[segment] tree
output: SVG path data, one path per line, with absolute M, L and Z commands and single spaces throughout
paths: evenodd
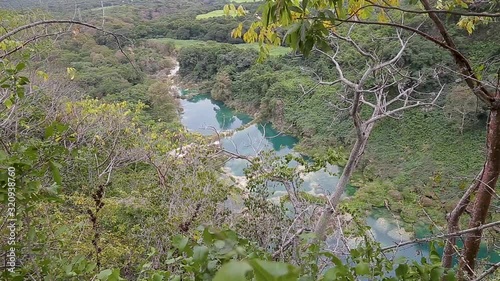
M 212 88 L 211 93 L 211 97 L 216 100 L 223 101 L 230 99 L 231 93 L 231 80 L 229 74 L 226 72 L 221 72 L 216 75 L 215 82 Z
M 446 97 L 446 103 L 444 107 L 445 112 L 449 117 L 452 120 L 456 123 L 461 134 L 463 134 L 465 127 L 467 123 L 471 123 L 475 120 L 477 120 L 477 115 L 481 113 L 482 109 L 478 109 L 477 97 L 468 93 L 468 87 L 463 86 L 459 86 L 452 89 L 450 93 Z
M 315 230 L 317 237 L 323 239 L 328 224 L 350 180 L 352 175 L 364 152 L 375 123 L 386 117 L 399 118 L 404 110 L 422 106 L 433 106 L 438 99 L 444 87 L 441 87 L 438 92 L 427 94 L 420 93 L 416 90 L 422 82 L 422 77 L 413 77 L 397 65 L 413 35 L 403 38 L 403 30 L 397 30 L 395 35 L 400 46 L 391 58 L 384 59 L 378 54 L 357 43 L 351 36 L 357 26 L 353 23 L 347 30 L 346 35 L 342 35 L 337 32 L 331 31 L 329 38 L 329 46 L 333 44 L 333 55 L 314 46 L 313 50 L 329 58 L 335 66 L 338 76 L 338 80 L 327 82 L 320 80 L 318 84 L 327 85 L 343 84 L 345 94 L 339 94 L 339 100 L 334 102 L 340 110 L 348 110 L 355 129 L 356 139 L 333 194 L 328 199 L 328 203 L 322 211 Z M 355 49 L 359 56 L 365 59 L 366 69 L 357 75 L 350 74 L 351 78 L 347 78 L 346 71 L 339 62 L 337 57 L 340 52 L 341 44 L 338 42 L 343 42 Z
M 276 30 L 283 27 L 288 29 L 284 39 L 295 49 L 306 55 L 317 49 L 328 50 L 328 40 L 337 27 L 347 23 L 378 26 L 388 26 L 413 32 L 449 52 L 458 68 L 457 73 L 465 82 L 471 91 L 489 110 L 489 121 L 487 127 L 486 159 L 483 169 L 474 184 L 470 187 L 449 218 L 448 231 L 452 232 L 469 202 L 471 193 L 475 193 L 474 205 L 469 223 L 470 229 L 485 224 L 500 172 L 500 84 L 498 74 L 491 79 L 486 75 L 479 75 L 465 53 L 459 50 L 449 29 L 443 21 L 442 16 L 453 15 L 461 17 L 457 24 L 471 33 L 477 25 L 490 22 L 492 18 L 499 18 L 500 14 L 484 11 L 496 7 L 493 1 L 469 4 L 463 1 L 453 2 L 439 2 L 434 6 L 427 0 L 420 0 L 420 8 L 412 5 L 408 7 L 399 1 L 370 0 L 364 1 L 333 1 L 329 0 L 309 1 L 280 1 L 268 0 L 261 6 L 262 16 L 259 21 L 255 21 L 244 35 L 241 28 L 234 29 L 233 35 L 242 36 L 248 42 L 258 41 L 262 44 L 279 44 L 281 41 L 277 34 Z M 475 263 L 481 240 L 482 228 L 466 235 L 460 266 L 461 270 L 470 276 L 474 274 Z M 433 30 L 421 31 L 420 25 L 405 24 L 399 20 L 406 17 L 412 18 L 417 15 L 423 15 L 432 21 L 432 29 L 439 34 L 440 38 L 431 35 Z M 452 253 L 446 251 L 442 261 L 447 268 L 451 266 Z M 455 247 L 452 240 L 448 240 L 446 248 Z M 355 105 L 362 103 L 359 99 Z

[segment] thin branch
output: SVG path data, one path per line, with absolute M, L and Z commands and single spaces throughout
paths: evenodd
M 481 275 L 478 276 L 474 279 L 471 281 L 479 281 L 483 279 L 487 276 L 491 274 L 497 270 L 500 266 L 500 262 L 497 263 L 491 266 L 488 270 L 484 271 Z
M 482 230 L 500 225 L 500 221 L 495 221 L 497 222 L 493 222 L 476 227 L 456 232 L 452 233 L 439 235 L 431 237 L 416 239 L 409 241 L 404 242 L 382 248 L 382 251 L 385 251 L 400 247 L 402 247 L 408 245 L 428 242 L 434 240 L 442 239 L 445 238 L 461 236 L 465 234 L 473 232 Z
M 275 252 L 273 254 L 273 258 L 275 258 L 281 254 L 284 251 L 289 248 L 294 241 L 296 237 L 297 237 L 303 233 L 305 231 L 310 231 L 310 230 L 305 228 L 301 228 L 291 237 L 287 241 L 282 247 Z
M 377 60 L 374 55 L 364 50 L 349 36 L 345 37 L 335 32 L 331 31 L 331 34 L 336 37 L 349 43 L 357 49 L 359 53 L 366 57 L 367 57 L 375 61 Z M 350 28 L 348 34 L 350 34 L 355 25 L 354 23 Z
M 1 42 L 10 37 L 24 30 L 32 28 L 38 26 L 42 25 L 63 24 L 72 24 L 79 25 L 91 28 L 97 30 L 98 30 L 108 35 L 110 35 L 116 38 L 117 40 L 118 36 L 120 36 L 126 38 L 125 36 L 117 34 L 104 30 L 103 29 L 90 24 L 78 21 L 72 20 L 48 20 L 44 21 L 39 21 L 35 22 L 25 25 L 19 27 L 1 36 L 0 37 L 0 42 Z
M 423 14 L 435 13 L 448 14 L 464 16 L 471 16 L 488 17 L 493 18 L 500 17 L 500 13 L 496 13 L 474 12 L 465 12 L 450 10 L 438 10 L 434 9 L 428 10 L 414 10 L 406 9 L 394 6 L 386 6 L 375 4 L 372 1 L 368 0 L 366 1 L 373 4 L 362 6 L 359 10 L 372 7 L 377 7 L 383 9 L 396 10 L 401 11 L 406 13 Z
M 316 48 L 313 49 L 316 50 L 316 51 L 330 58 L 335 65 L 337 71 L 339 75 L 339 80 L 341 81 L 350 87 L 354 88 L 357 87 L 357 84 L 349 80 L 345 77 L 341 68 L 339 64 L 335 58 L 335 54 L 334 56 L 332 56 L 321 50 Z
M 35 36 L 25 41 L 20 45 L 4 54 L 0 56 L 0 59 L 3 59 L 12 54 L 18 51 L 23 48 L 30 43 L 40 39 L 42 38 L 49 37 L 57 35 L 64 34 L 64 32 L 57 32 L 59 33 L 54 33 L 41 35 Z
M 470 197 L 472 193 L 476 191 L 479 185 L 479 180 L 484 170 L 484 167 L 478 174 L 475 178 L 471 185 L 470 185 L 448 217 L 448 231 L 453 232 L 458 230 L 458 223 L 461 215 L 462 215 L 470 201 Z M 455 245 L 455 238 L 447 240 L 444 247 L 442 261 L 443 267 L 448 268 L 452 267 L 453 249 Z
M 112 36 L 115 40 L 120 51 L 128 60 L 133 67 L 136 72 L 139 72 L 135 66 L 132 61 L 127 54 L 123 50 L 119 38 L 120 37 L 127 38 L 123 35 L 110 32 L 105 30 L 94 25 L 78 21 L 72 20 L 45 20 L 43 21 L 39 21 L 24 25 L 10 31 L 0 37 L 0 42 L 1 42 L 14 35 L 24 30 L 30 29 L 39 26 L 44 26 L 60 24 L 73 24 L 83 26 L 103 32 L 104 34 Z
M 486 103 L 491 106 L 498 106 L 495 98 L 484 86 L 482 82 L 476 82 L 469 78 L 466 78 L 465 80 L 467 84 L 473 91 L 475 95 L 476 95 Z M 434 13 L 430 11 L 429 15 L 430 19 L 434 22 L 435 26 L 438 30 L 444 40 L 444 44 L 453 49 L 457 49 L 457 48 L 453 40 L 441 19 Z M 468 76 L 476 79 L 477 77 L 470 63 L 461 53 L 457 51 L 458 52 L 452 52 L 453 58 L 455 59 L 456 65 L 460 67 L 462 72 Z M 428 0 L 420 0 L 420 1 L 426 10 L 431 10 L 431 6 Z
M 437 100 L 440 96 L 443 90 L 444 86 L 442 86 L 440 90 L 436 95 L 436 96 L 432 101 L 427 103 L 418 101 L 415 103 L 408 105 L 407 104 L 407 99 L 404 106 L 380 114 L 373 117 L 366 121 L 365 120 L 365 124 L 369 124 L 374 122 L 387 116 L 391 116 L 393 114 L 412 108 L 422 106 L 433 106 L 436 102 Z

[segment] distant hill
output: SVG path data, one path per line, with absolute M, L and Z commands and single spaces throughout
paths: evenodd
M 125 5 L 135 5 L 145 7 L 166 8 L 164 9 L 185 7 L 191 5 L 209 5 L 227 3 L 223 0 L 103 0 L 101 4 L 101 0 L 0 0 L 0 8 L 15 9 L 37 9 L 42 8 L 54 12 L 64 12 L 75 11 L 75 9 L 85 10 L 103 7 Z

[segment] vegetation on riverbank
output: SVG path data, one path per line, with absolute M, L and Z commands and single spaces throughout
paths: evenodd
M 441 107 L 430 110 L 414 109 L 405 113 L 402 120 L 385 120 L 376 126 L 355 184 L 362 189 L 347 204 L 368 211 L 375 207 L 387 207 L 383 200 L 391 200 L 396 207 L 391 209 L 411 227 L 424 215 L 423 204 L 433 221 L 443 224 L 446 213 L 450 211 L 459 196 L 454 190 L 458 187 L 466 187 L 481 166 L 485 131 L 484 110 L 464 100 L 449 99 L 445 96 L 440 102 Z M 250 61 L 257 56 L 251 53 L 238 54 L 235 47 L 224 49 L 198 46 L 184 48 L 179 55 L 182 75 L 196 81 L 205 81 L 201 91 L 211 92 L 213 97 L 237 109 L 253 114 L 258 112 L 261 119 L 272 121 L 278 129 L 302 138 L 298 149 L 307 153 L 319 152 L 330 146 L 350 146 L 352 137 L 352 125 L 344 112 L 335 107 L 334 102 L 338 96 L 335 87 L 320 86 L 309 92 L 315 85 L 315 78 L 320 77 L 326 80 L 334 74 L 333 65 L 319 56 L 306 59 L 290 57 L 272 58 L 262 64 L 253 65 Z M 427 73 L 436 63 L 446 66 L 449 62 L 445 56 L 441 56 L 439 50 L 417 38 L 404 55 L 404 60 L 413 71 Z M 488 56 L 498 50 L 493 44 L 486 44 L 476 38 L 486 38 L 490 30 L 484 29 L 472 38 L 463 37 L 462 45 L 470 44 L 466 50 L 475 51 L 481 46 L 486 47 L 481 55 Z M 457 77 L 445 71 L 440 79 L 447 84 L 446 93 L 460 94 L 461 89 L 455 81 Z M 344 63 L 351 66 L 350 71 L 359 71 L 347 49 L 342 55 Z M 369 38 L 365 32 L 374 32 L 372 28 L 359 27 L 360 38 Z M 433 89 L 433 79 L 429 75 L 429 83 L 423 86 L 426 90 Z M 463 115 L 458 113 L 463 107 L 467 108 Z M 387 196 L 389 191 L 397 197 Z M 384 33 L 384 28 L 375 32 Z M 473 56 L 479 61 L 480 56 Z

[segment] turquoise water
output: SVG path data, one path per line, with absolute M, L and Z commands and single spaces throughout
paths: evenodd
M 250 122 L 252 120 L 249 116 L 242 114 L 236 114 L 221 102 L 212 100 L 209 95 L 197 95 L 188 100 L 181 100 L 181 105 L 184 110 L 181 121 L 188 130 L 196 131 L 205 135 L 210 135 L 214 134 L 214 130 L 220 131 L 233 130 L 242 126 Z
M 245 114 L 236 113 L 221 102 L 212 100 L 209 95 L 197 95 L 190 99 L 181 100 L 181 105 L 183 109 L 181 120 L 184 125 L 188 130 L 197 132 L 206 135 L 213 135 L 216 129 L 218 132 L 231 131 L 251 122 L 251 117 Z M 297 138 L 279 132 L 269 123 L 258 123 L 250 126 L 242 130 L 236 131 L 229 137 L 222 140 L 222 144 L 225 149 L 232 152 L 247 156 L 256 156 L 259 152 L 272 150 L 279 156 L 283 156 L 290 153 L 295 153 L 293 148 L 298 142 Z M 332 187 L 336 185 L 337 177 L 331 174 L 338 172 L 338 167 L 332 166 L 328 168 L 329 172 L 323 171 L 306 175 L 304 178 L 303 190 L 312 194 L 324 194 L 333 192 Z M 247 165 L 247 161 L 243 159 L 232 159 L 226 163 L 226 167 L 234 176 L 243 176 Z M 275 196 L 283 195 L 285 190 L 281 184 L 272 184 L 273 190 Z
M 214 129 L 220 132 L 236 129 L 251 122 L 251 117 L 244 114 L 236 113 L 222 103 L 211 99 L 209 95 L 198 95 L 188 100 L 180 100 L 183 111 L 181 121 L 188 130 L 198 132 L 205 135 L 214 135 Z M 223 147 L 230 151 L 248 156 L 252 156 L 262 151 L 274 150 L 277 155 L 281 156 L 291 153 L 296 153 L 293 149 L 299 140 L 291 136 L 283 134 L 274 129 L 270 123 L 254 124 L 240 131 L 236 131 L 233 135 L 222 140 Z M 305 175 L 302 190 L 314 194 L 331 194 L 338 179 L 335 174 L 339 172 L 338 166 L 328 166 L 328 172 L 322 171 Z M 382 225 L 377 223 L 377 218 L 369 217 L 366 222 L 372 229 L 372 233 L 376 240 L 385 246 L 391 245 L 398 241 L 387 234 L 397 228 L 395 224 Z M 396 256 L 404 256 L 413 260 L 420 260 L 421 256 L 428 257 L 429 248 L 427 244 L 407 246 L 399 249 Z M 246 160 L 234 159 L 226 162 L 226 167 L 234 176 L 244 176 L 243 171 L 247 164 Z M 496 262 L 500 260 L 497 252 L 483 248 L 480 253 L 480 257 L 489 257 L 490 261 Z M 284 188 L 279 184 L 273 184 L 270 191 L 276 196 L 285 194 Z M 415 235 L 421 237 L 428 234 L 420 232 Z

